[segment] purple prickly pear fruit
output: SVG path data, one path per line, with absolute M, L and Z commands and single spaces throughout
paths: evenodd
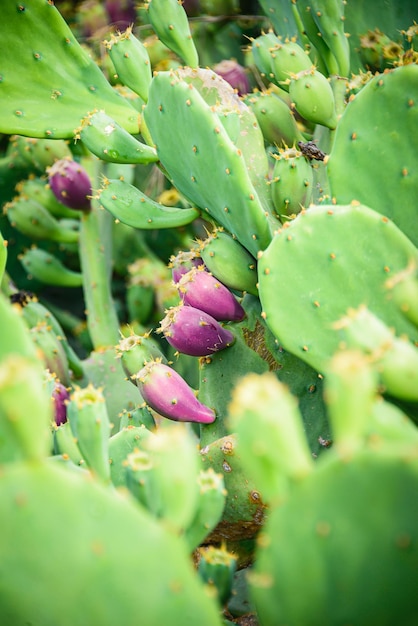
M 160 415 L 174 421 L 208 424 L 213 422 L 216 418 L 215 411 L 198 401 L 193 390 L 175 370 L 159 361 L 150 361 L 136 375 L 136 383 L 145 402 Z
M 194 267 L 198 267 L 203 264 L 203 260 L 197 252 L 193 250 L 189 251 L 181 251 L 175 256 L 173 255 L 170 259 L 169 267 L 171 267 L 172 273 L 173 282 L 177 284 L 180 281 L 181 277 Z
M 52 394 L 53 403 L 54 407 L 54 416 L 56 425 L 59 426 L 67 422 L 67 401 L 69 398 L 69 394 L 67 388 L 60 382 L 57 379 L 54 384 L 54 388 Z
M 167 311 L 165 318 L 161 321 L 161 325 L 157 332 L 162 332 L 169 343 L 177 350 L 182 353 L 192 356 L 200 357 L 207 356 L 231 346 L 235 339 L 234 335 L 227 329 L 221 326 L 217 320 L 210 315 L 202 311 L 191 306 L 185 306 L 181 303 L 179 306 L 173 307 Z
M 240 96 L 249 93 L 250 89 L 250 85 L 246 70 L 242 65 L 233 60 L 224 60 L 213 67 L 213 71 L 219 75 L 235 89 Z
M 178 284 L 179 293 L 185 305 L 192 306 L 205 312 L 219 321 L 241 321 L 245 316 L 245 311 L 238 301 L 228 288 L 217 280 L 211 273 L 203 270 L 200 268 L 194 268 L 182 276 Z
M 78 162 L 65 158 L 55 162 L 48 170 L 49 182 L 52 191 L 58 200 L 67 207 L 78 210 L 89 211 L 91 207 L 90 197 L 92 193 L 91 182 L 86 170 Z
M 106 11 L 112 24 L 116 26 L 121 31 L 126 29 L 136 21 L 136 12 L 134 0 L 106 0 L 105 5 Z

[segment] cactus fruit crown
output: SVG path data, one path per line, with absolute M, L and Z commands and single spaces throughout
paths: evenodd
M 76 404 L 79 409 L 83 408 L 84 406 L 93 404 L 98 403 L 104 403 L 105 399 L 103 393 L 103 388 L 96 388 L 91 382 L 84 388 L 77 386 L 75 386 L 74 390 L 69 399 Z

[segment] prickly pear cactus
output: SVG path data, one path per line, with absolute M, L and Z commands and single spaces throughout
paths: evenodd
M 266 495 L 273 504 L 271 512 L 259 538 L 256 565 L 250 576 L 252 595 L 261 623 L 267 626 L 281 624 L 349 623 L 365 624 L 373 622 L 390 625 L 398 620 L 413 625 L 417 608 L 412 571 L 417 567 L 416 526 L 418 510 L 414 496 L 418 482 L 418 466 L 416 461 L 417 431 L 405 415 L 398 420 L 396 415 L 385 414 L 386 427 L 382 430 L 382 400 L 377 398 L 376 379 L 369 362 L 357 353 L 342 352 L 333 360 L 333 374 L 327 388 L 334 439 L 333 447 L 314 465 L 307 450 L 295 398 L 269 374 L 247 376 L 236 388 L 230 407 L 230 418 L 238 432 L 238 445 L 250 475 L 258 477 L 258 483 L 267 489 Z M 270 492 L 272 471 L 276 478 L 275 486 Z M 375 559 L 364 560 L 371 553 Z
M 21 624 L 200 624 L 241 623 L 244 606 L 261 625 L 414 624 L 417 608 L 413 585 L 417 565 L 416 530 L 418 359 L 415 147 L 417 27 L 412 18 L 395 32 L 384 31 L 383 4 L 399 27 L 391 2 L 377 0 L 367 21 L 361 0 L 299 0 L 287 3 L 259 2 L 266 15 L 243 18 L 239 1 L 204 1 L 199 9 L 176 0 L 153 0 L 137 9 L 128 30 L 117 34 L 112 2 L 94 6 L 88 24 L 82 24 L 90 9 L 83 4 L 70 26 L 84 42 L 82 46 L 49 0 L 28 0 L 20 4 L 6 1 L 0 27 L 5 52 L 0 75 L 1 129 L 0 194 L 5 204 L 0 221 L 0 463 L 1 514 L 0 623 Z M 381 28 L 380 75 L 371 76 L 374 48 L 362 67 L 358 50 Z M 233 86 L 221 76 L 232 55 L 242 65 L 243 83 Z M 248 566 L 251 598 L 241 593 Z M 396 15 L 408 15 L 409 0 Z M 60 579 L 64 581 L 58 593 L 50 592 Z M 24 293 L 26 281 L 37 294 Z M 66 533 L 56 532 L 62 518 Z
M 328 168 L 332 196 L 340 205 L 355 200 L 381 213 L 390 219 L 417 245 L 418 239 L 416 200 L 418 181 L 415 165 L 418 157 L 416 145 L 409 140 L 415 131 L 418 119 L 418 66 L 406 65 L 373 78 L 349 104 L 338 126 L 333 147 L 329 157 Z M 396 120 L 396 132 L 393 132 L 393 120 Z

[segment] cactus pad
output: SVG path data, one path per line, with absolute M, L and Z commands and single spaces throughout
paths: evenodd
M 3 2 L 0 35 L 3 50 L 0 74 L 0 104 L 2 111 L 0 131 L 9 134 L 28 135 L 34 137 L 71 138 L 82 117 L 95 108 L 102 108 L 128 131 L 138 133 L 138 113 L 129 103 L 113 90 L 95 63 L 81 47 L 53 3 L 46 0 L 27 0 L 21 3 Z
M 259 259 L 259 293 L 267 324 L 284 347 L 320 371 L 325 368 L 329 359 L 338 348 L 342 337 L 333 327 L 334 322 L 344 315 L 347 309 L 365 304 L 387 324 L 396 328 L 399 334 L 408 334 L 413 341 L 417 339 L 417 329 L 406 320 L 395 304 L 388 298 L 384 283 L 391 275 L 408 266 L 409 262 L 417 258 L 417 249 L 391 221 L 365 206 L 313 206 L 302 212 L 284 228 L 279 231 L 268 248 Z
M 348 105 L 339 123 L 328 164 L 328 171 L 332 195 L 340 205 L 355 200 L 368 206 L 388 217 L 405 232 L 414 244 L 418 245 L 418 227 L 416 198 L 418 185 L 418 171 L 416 165 L 418 158 L 417 142 L 411 140 L 415 135 L 418 122 L 418 66 L 410 64 L 374 77 L 356 96 Z

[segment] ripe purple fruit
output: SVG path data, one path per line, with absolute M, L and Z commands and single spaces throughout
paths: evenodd
M 229 330 L 222 327 L 215 318 L 201 310 L 193 307 L 181 305 L 170 308 L 167 312 L 165 318 L 161 321 L 161 325 L 158 332 L 162 332 L 169 343 L 178 351 L 185 354 L 198 357 L 207 356 L 224 349 L 230 346 L 235 341 L 235 337 Z
M 208 424 L 213 422 L 216 418 L 215 412 L 205 405 L 199 402 L 193 390 L 175 370 L 159 361 L 150 361 L 136 375 L 136 383 L 145 402 L 155 411 L 162 416 L 175 421 Z
M 60 382 L 57 379 L 54 384 L 54 388 L 52 393 L 52 397 L 54 406 L 54 416 L 56 425 L 59 426 L 67 422 L 67 402 L 69 398 L 69 394 L 67 388 Z
M 91 202 L 90 197 L 92 193 L 91 182 L 88 174 L 81 164 L 71 159 L 65 158 L 55 162 L 48 170 L 49 184 L 52 191 L 59 202 L 72 209 L 87 211 L 91 210 Z
M 182 276 L 178 283 L 179 292 L 184 304 L 192 306 L 205 312 L 219 321 L 241 321 L 245 316 L 245 311 L 238 301 L 228 288 L 217 280 L 212 274 L 199 267 L 200 268 L 194 268 Z
M 238 94 L 241 96 L 250 92 L 250 85 L 246 69 L 235 61 L 227 59 L 222 61 L 213 67 L 213 71 L 219 75 L 235 89 L 237 90 Z

